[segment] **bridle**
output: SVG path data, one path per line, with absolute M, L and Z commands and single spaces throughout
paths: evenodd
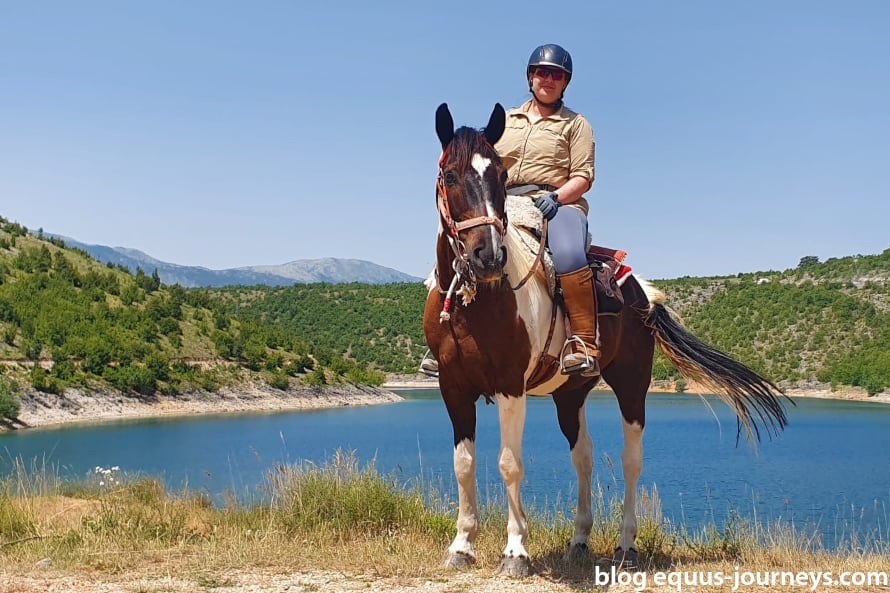
M 439 164 L 437 182 L 437 203 L 439 212 L 442 217 L 452 239 L 456 241 L 460 242 L 459 233 L 464 230 L 478 226 L 489 225 L 495 226 L 501 236 L 505 236 L 506 230 L 505 221 L 498 217 L 484 216 L 480 216 L 462 221 L 455 221 L 451 215 L 445 185 L 445 174 L 443 166 L 448 154 L 447 146 L 439 160 Z
M 437 207 L 448 233 L 448 240 L 455 257 L 452 263 L 454 275 L 447 291 L 439 290 L 445 293 L 443 309 L 440 315 L 440 323 L 450 319 L 450 313 L 452 298 L 456 288 L 461 285 L 457 293 L 461 295 L 465 306 L 474 300 L 476 292 L 476 279 L 464 244 L 460 237 L 462 231 L 475 227 L 489 225 L 494 226 L 502 238 L 506 235 L 506 216 L 502 218 L 482 215 L 461 221 L 456 221 L 451 214 L 447 195 L 444 166 L 450 147 L 446 147 L 439 158 L 437 182 Z M 534 263 L 526 275 L 512 290 L 518 290 L 528 281 L 541 261 L 546 244 L 547 220 L 544 221 L 540 247 Z

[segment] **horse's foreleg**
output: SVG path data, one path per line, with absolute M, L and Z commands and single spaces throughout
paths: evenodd
M 474 563 L 476 559 L 474 543 L 478 530 L 478 512 L 476 478 L 476 461 L 475 438 L 476 417 L 475 402 L 470 398 L 445 398 L 447 408 L 451 417 L 454 431 L 454 440 L 453 465 L 458 487 L 458 516 L 456 524 L 457 534 L 448 549 L 445 565 L 452 568 L 463 568 Z
M 576 472 L 578 497 L 577 510 L 574 522 L 574 532 L 565 555 L 565 559 L 586 555 L 588 541 L 593 522 L 591 506 L 591 479 L 593 468 L 593 443 L 588 432 L 585 405 L 585 395 L 568 392 L 553 395 L 560 427 L 569 444 L 571 461 Z
M 449 548 L 446 563 L 448 567 L 461 568 L 475 562 L 476 556 L 473 544 L 478 530 L 478 510 L 476 484 L 476 465 L 475 442 L 470 439 L 463 439 L 455 446 L 453 458 L 454 470 L 458 485 L 459 508 L 456 526 L 457 530 L 456 536 Z
M 527 521 L 521 504 L 520 489 L 523 473 L 522 450 L 522 439 L 526 414 L 526 396 L 513 397 L 497 394 L 496 398 L 499 414 L 501 437 L 501 447 L 498 464 L 501 475 L 505 483 L 508 503 L 507 543 L 502 554 L 502 562 L 498 572 L 514 576 L 526 576 L 530 573 L 531 563 L 525 546 L 528 534 Z
M 642 446 L 643 428 L 638 422 L 629 422 L 623 419 L 624 445 L 621 457 L 625 486 L 623 512 L 619 545 L 616 551 L 616 561 L 631 567 L 635 565 L 637 553 L 634 544 L 638 529 L 636 514 L 636 497 L 638 482 L 642 467 Z

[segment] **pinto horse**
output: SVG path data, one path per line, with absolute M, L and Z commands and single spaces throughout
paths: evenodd
M 498 406 L 501 440 L 498 466 L 506 487 L 508 506 L 507 539 L 499 572 L 518 576 L 530 574 L 531 564 L 526 547 L 528 528 L 520 497 L 520 486 L 523 475 L 522 438 L 526 412 L 526 395 L 552 395 L 562 433 L 567 440 L 578 481 L 578 498 L 573 535 L 568 545 L 567 558 L 584 553 L 592 526 L 591 487 L 594 448 L 586 426 L 585 399 L 600 377 L 567 376 L 554 372 L 541 383 L 538 366 L 542 360 L 557 361 L 566 333 L 548 286 L 516 257 L 510 257 L 505 188 L 506 172 L 493 146 L 504 132 L 505 111 L 497 104 L 484 131 L 463 127 L 456 130 L 446 103 L 436 111 L 436 129 L 442 148 L 437 186 L 437 201 L 440 218 L 435 269 L 429 280 L 423 323 L 427 344 L 439 363 L 439 387 L 453 427 L 453 460 L 459 495 L 457 534 L 448 549 L 445 565 L 460 568 L 476 562 L 474 544 L 479 524 L 475 471 L 476 402 L 481 395 Z M 654 349 L 657 343 L 683 375 L 709 387 L 735 411 L 740 431 L 743 426 L 749 438 L 759 439 L 762 428 L 775 435 L 788 423 L 775 385 L 747 367 L 696 339 L 666 310 L 663 294 L 645 281 L 632 275 L 621 287 L 625 305 L 618 316 L 600 316 L 601 367 L 602 377 L 615 393 L 623 420 L 624 445 L 621 457 L 625 487 L 620 534 L 614 561 L 628 566 L 636 563 L 636 488 L 642 465 L 642 439 L 645 423 L 645 402 L 652 372 Z M 452 304 L 452 297 L 462 297 L 462 302 Z

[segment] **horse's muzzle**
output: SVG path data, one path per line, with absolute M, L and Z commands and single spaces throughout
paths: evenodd
M 492 282 L 499 281 L 503 278 L 504 270 L 507 260 L 507 252 L 506 247 L 499 241 L 497 245 L 486 243 L 471 250 L 470 259 L 470 264 L 478 282 Z

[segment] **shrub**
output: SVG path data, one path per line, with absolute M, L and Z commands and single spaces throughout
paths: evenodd
M 320 387 L 326 385 L 327 381 L 324 370 L 321 366 L 316 366 L 315 370 L 307 375 L 304 380 L 307 384 L 311 386 Z
M 20 411 L 20 405 L 19 396 L 14 384 L 1 377 L 0 378 L 0 418 L 16 419 Z
M 275 372 L 271 373 L 267 373 L 265 376 L 268 385 L 276 389 L 285 390 L 289 387 L 289 380 L 288 375 L 282 372 Z
M 62 388 L 57 380 L 53 377 L 44 369 L 36 365 L 35 365 L 30 374 L 30 382 L 32 387 L 39 391 L 47 393 L 59 394 L 62 392 Z
M 106 367 L 103 373 L 103 378 L 113 385 L 116 388 L 124 392 L 134 392 L 144 395 L 154 395 L 157 390 L 157 379 L 154 373 L 151 369 L 144 367 L 126 365 L 121 367 Z

